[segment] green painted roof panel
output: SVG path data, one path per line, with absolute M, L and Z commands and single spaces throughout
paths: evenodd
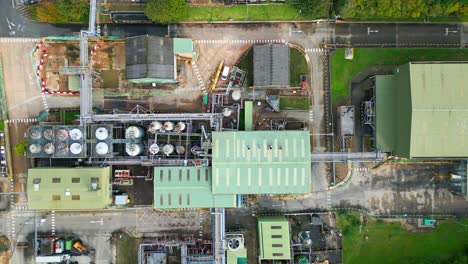
M 266 216 L 262 217 L 258 217 L 259 247 L 260 259 L 273 260 L 287 260 L 291 259 L 290 245 L 289 222 L 285 216 Z
M 66 210 L 89 209 L 99 209 L 104 208 L 112 202 L 110 179 L 110 168 L 96 168 L 34 168 L 28 170 L 28 183 L 27 187 L 28 199 L 28 206 L 31 209 L 44 210 Z M 95 180 L 97 184 L 97 190 L 92 190 L 92 184 Z M 65 195 L 68 188 L 71 195 Z
M 211 191 L 211 167 L 154 167 L 154 207 L 160 209 L 195 208 L 219 208 L 217 207 L 231 208 L 236 207 L 236 195 L 214 195 Z
M 310 136 L 308 131 L 239 131 L 237 132 L 213 132 L 213 151 L 212 155 L 213 169 L 213 176 L 212 187 L 213 193 L 220 194 L 291 194 L 310 193 L 311 168 L 310 153 Z
M 253 102 L 251 101 L 245 101 L 245 110 L 244 114 L 245 116 L 244 120 L 245 124 L 245 130 L 248 131 L 252 131 L 253 129 Z
M 193 51 L 193 42 L 191 39 L 187 38 L 174 38 L 174 52 L 175 54 L 184 53 L 192 53 Z

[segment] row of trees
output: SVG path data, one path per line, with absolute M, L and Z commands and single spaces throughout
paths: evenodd
M 81 22 L 85 22 L 88 20 L 89 8 L 89 0 L 45 0 L 38 3 L 32 11 L 32 16 L 37 18 L 39 20 L 52 23 L 60 23 Z

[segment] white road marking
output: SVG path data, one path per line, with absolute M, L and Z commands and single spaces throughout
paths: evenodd
M 271 43 L 284 44 L 288 44 L 288 41 L 281 39 L 262 40 L 242 39 L 243 40 L 235 39 L 219 39 L 217 40 L 195 40 L 195 43 L 204 44 L 247 44 L 256 43 L 254 44 L 263 43 Z
M 40 40 L 36 38 L 0 38 L 0 42 L 9 43 L 13 43 L 32 42 L 39 42 Z

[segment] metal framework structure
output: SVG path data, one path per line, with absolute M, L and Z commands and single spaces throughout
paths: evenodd
M 376 161 L 382 161 L 382 155 L 381 151 L 377 151 L 373 152 L 327 152 L 323 153 L 317 152 L 311 152 L 311 162 L 344 162 L 351 161 L 355 162 Z
M 363 124 L 368 125 L 372 127 L 372 129 L 375 129 L 375 97 L 373 97 L 368 101 L 364 101 L 363 104 L 363 109 L 364 107 L 363 114 Z

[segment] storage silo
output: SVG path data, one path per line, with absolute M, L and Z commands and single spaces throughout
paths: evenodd
M 154 122 L 151 122 L 148 128 L 148 132 L 154 134 L 159 131 L 162 127 L 162 126 L 161 122 L 157 121 L 152 121 Z
M 80 154 L 83 150 L 83 148 L 82 144 L 78 143 L 74 143 L 72 144 L 71 144 L 70 148 L 70 152 L 75 155 L 76 155 Z
M 64 141 L 68 138 L 69 134 L 67 130 L 62 128 L 62 129 L 57 130 L 56 134 L 56 138 L 60 141 Z
M 71 139 L 76 141 L 81 139 L 83 135 L 81 130 L 77 128 L 73 128 L 75 129 L 70 130 L 69 134 Z
M 52 130 L 53 129 L 45 129 L 43 132 L 44 138 L 47 140 L 53 140 L 54 136 L 54 134 Z
M 109 145 L 107 143 L 103 142 L 100 142 L 96 144 L 95 148 L 98 155 L 103 156 L 109 154 Z
M 179 133 L 185 130 L 186 126 L 186 124 L 182 122 L 178 122 L 175 128 L 175 132 L 178 132 Z
M 159 145 L 155 143 L 153 144 L 149 147 L 149 150 L 150 154 L 154 155 L 158 153 L 159 153 L 160 149 Z
M 177 145 L 176 147 L 176 151 L 178 155 L 179 154 L 180 155 L 185 153 L 185 147 L 181 145 Z
M 144 150 L 144 145 L 140 143 L 127 143 L 126 146 L 126 153 L 130 156 L 138 156 L 142 154 Z
M 54 153 L 55 149 L 55 147 L 53 143 L 48 143 L 44 145 L 43 150 L 46 154 L 51 155 Z
M 166 144 L 163 148 L 163 153 L 168 156 L 174 152 L 174 146 L 170 144 Z
M 41 131 L 39 130 L 32 130 L 30 133 L 29 138 L 30 136 L 30 139 L 38 140 L 41 139 L 42 135 L 41 136 Z
M 125 131 L 125 138 L 128 139 L 134 138 L 135 139 L 139 139 L 143 137 L 144 135 L 144 130 L 142 127 L 136 126 L 129 126 Z
M 170 121 L 166 121 L 168 122 L 165 122 L 163 128 L 167 131 L 172 131 L 174 128 L 174 123 Z
M 31 144 L 29 147 L 29 149 L 30 153 L 35 154 L 37 154 L 41 152 L 42 148 L 40 144 Z
M 104 140 L 108 139 L 109 135 L 109 130 L 105 127 L 98 127 L 95 132 L 95 135 L 96 139 L 100 140 Z

